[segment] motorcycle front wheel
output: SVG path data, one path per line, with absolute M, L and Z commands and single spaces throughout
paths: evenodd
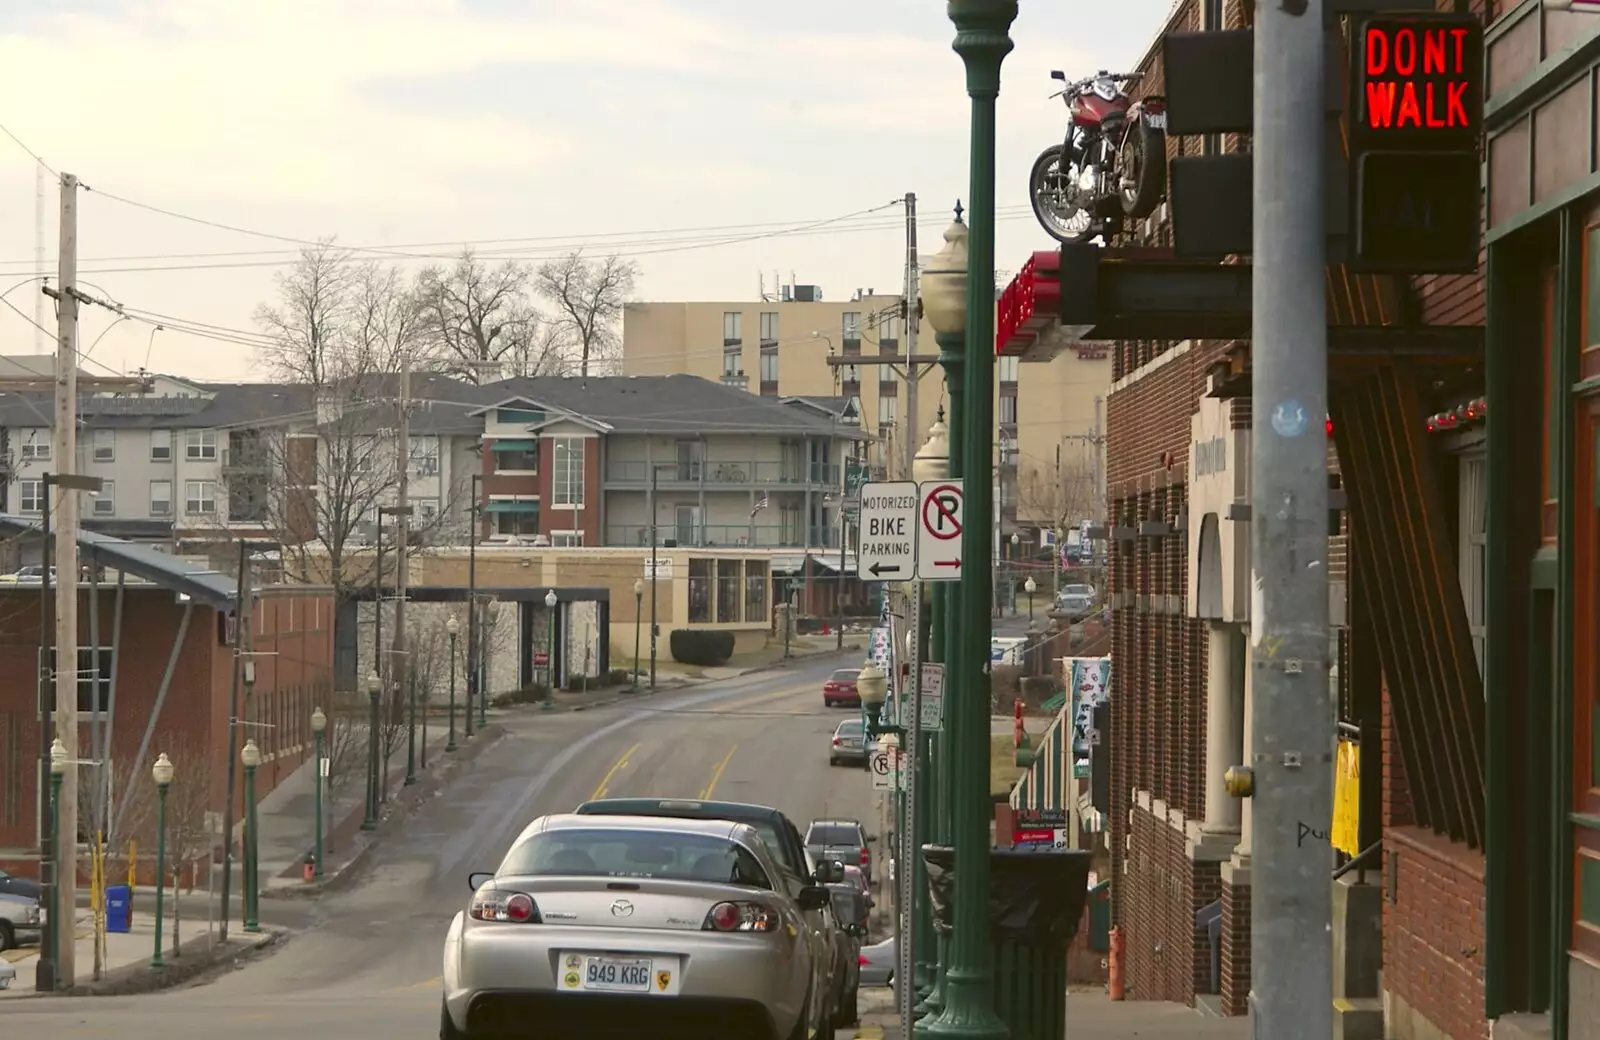
M 1076 244 L 1090 240 L 1098 231 L 1090 213 L 1080 202 L 1082 194 L 1077 185 L 1081 170 L 1069 160 L 1064 163 L 1062 145 L 1054 145 L 1042 152 L 1035 161 L 1030 172 L 1029 194 L 1033 212 L 1039 224 L 1052 238 L 1064 244 Z
M 1141 119 L 1140 124 L 1132 129 L 1125 138 L 1118 159 L 1121 201 L 1124 213 L 1130 218 L 1139 219 L 1147 217 L 1158 207 L 1165 196 L 1167 164 L 1165 132 L 1146 126 Z

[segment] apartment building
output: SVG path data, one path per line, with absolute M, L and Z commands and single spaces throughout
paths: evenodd
M 477 502 L 478 539 L 567 546 L 648 545 L 651 536 L 683 546 L 838 547 L 843 464 L 870 446 L 848 399 L 772 400 L 692 376 L 516 379 L 477 385 L 434 374 L 413 376 L 406 463 L 414 535 L 422 542 L 465 544 Z M 82 395 L 77 471 L 104 479 L 103 491 L 84 498 L 81 513 L 85 528 L 203 556 L 244 537 L 355 546 L 376 540 L 381 509 L 398 505 L 398 375 L 380 374 L 322 392 L 287 384 L 203 384 L 157 376 L 137 393 Z M 44 506 L 44 474 L 51 471 L 53 401 L 45 393 L 0 393 L 1 514 L 38 515 Z
M 623 372 L 641 376 L 683 372 L 768 398 L 839 397 L 853 400 L 863 429 L 879 438 L 868 454 L 876 478 L 903 475 L 909 440 L 912 453 L 924 441 L 942 400 L 942 371 L 922 365 L 915 430 L 907 430 L 907 387 L 901 360 L 906 354 L 908 317 L 901 296 L 860 289 L 849 300 L 826 302 L 818 285 L 784 286 L 777 299 L 752 302 L 644 302 L 629 304 L 624 313 Z M 1099 417 L 1111 380 L 1110 359 L 1103 351 L 1069 352 L 1047 363 L 1027 364 L 1016 358 L 996 358 L 996 474 L 1003 540 L 1015 531 L 1032 542 L 1035 527 L 1054 525 L 1063 457 L 1068 473 L 1087 467 L 1074 462 L 1087 451 L 1099 453 Z M 916 356 L 937 355 L 930 325 L 919 325 Z M 982 350 L 994 357 L 993 343 Z

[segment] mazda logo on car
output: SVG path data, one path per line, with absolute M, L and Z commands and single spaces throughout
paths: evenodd
M 611 904 L 611 912 L 614 916 L 623 917 L 630 916 L 634 910 L 634 906 L 630 901 L 623 899 L 618 899 Z

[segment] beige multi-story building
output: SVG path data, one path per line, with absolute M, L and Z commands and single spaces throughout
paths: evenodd
M 846 301 L 824 301 L 820 286 L 785 285 L 776 299 L 751 302 L 637 302 L 624 311 L 623 372 L 630 375 L 694 374 L 772 397 L 848 397 L 856 399 L 863 429 L 881 438 L 870 449 L 875 476 L 903 476 L 907 457 L 906 315 L 901 296 L 859 289 Z M 1002 540 L 1015 530 L 1023 543 L 1037 544 L 1037 528 L 1054 528 L 1101 516 L 1103 402 L 1111 383 L 1111 360 L 1103 351 L 1088 345 L 1040 364 L 999 357 L 996 374 L 996 453 L 991 465 L 998 478 Z M 909 435 L 912 451 L 923 442 L 943 400 L 941 373 L 921 365 L 915 428 Z M 931 326 L 919 326 L 915 352 L 920 358 L 937 354 Z M 994 357 L 992 343 L 982 352 Z

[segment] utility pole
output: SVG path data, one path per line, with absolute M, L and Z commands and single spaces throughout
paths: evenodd
M 60 222 L 58 256 L 58 320 L 53 443 L 56 473 L 63 475 L 76 474 L 78 298 L 76 294 L 78 178 L 64 172 L 60 177 Z M 56 508 L 55 568 L 59 592 L 55 600 L 55 733 L 66 743 L 73 758 L 79 757 L 77 714 L 78 692 L 78 567 L 79 494 L 69 487 L 63 487 Z M 76 898 L 79 771 L 70 767 L 63 777 L 58 812 L 61 857 L 57 864 L 57 906 L 67 908 L 68 918 L 75 917 Z M 65 939 L 54 952 L 58 989 L 75 985 L 75 945 L 73 928 L 56 929 Z
M 913 464 L 920 446 L 920 433 L 917 421 L 918 387 L 919 376 L 916 349 L 918 329 L 919 270 L 917 236 L 916 196 L 913 191 L 905 194 L 906 226 L 905 316 L 905 383 L 906 387 L 905 440 L 905 473 L 907 479 L 912 479 Z
M 397 590 L 396 621 L 391 646 L 393 655 L 390 672 L 397 684 L 397 696 L 405 696 L 408 707 L 407 761 L 406 786 L 416 783 L 417 737 L 417 712 L 416 693 L 410 682 L 407 645 L 406 608 L 408 595 L 409 471 L 411 461 L 409 412 L 410 368 L 409 361 L 404 361 L 401 368 L 397 458 L 399 462 L 398 484 L 397 547 Z
M 1324 4 L 1313 2 L 1257 6 L 1254 31 L 1252 398 L 1252 549 L 1257 593 L 1250 623 L 1254 698 L 1250 774 L 1255 846 L 1251 896 L 1252 945 L 1251 1032 L 1258 1037 L 1326 1037 L 1332 1034 L 1332 944 L 1328 846 L 1325 841 L 1299 839 L 1305 822 L 1331 819 L 1333 796 L 1334 711 L 1328 688 L 1327 484 L 1324 426 L 1327 404 L 1324 191 Z
M 650 607 L 650 674 L 649 683 L 651 691 L 655 691 L 657 680 L 658 625 L 657 621 L 658 535 L 656 518 L 657 504 L 656 492 L 657 488 L 657 471 L 656 464 L 651 462 L 651 490 L 649 498 L 650 518 L 651 561 L 650 586 L 651 590 Z

